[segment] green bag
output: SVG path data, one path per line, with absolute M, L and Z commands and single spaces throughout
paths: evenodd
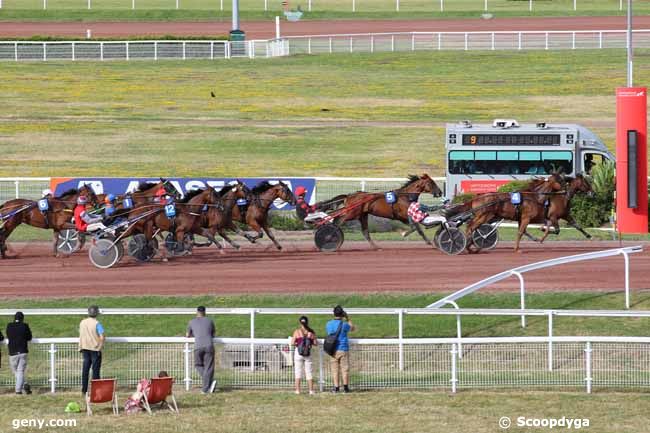
M 66 407 L 65 410 L 66 413 L 79 413 L 81 410 L 79 404 L 75 402 L 69 402 Z

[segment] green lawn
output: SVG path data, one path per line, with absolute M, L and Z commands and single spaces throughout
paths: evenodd
M 443 135 L 444 123 L 465 119 L 488 122 L 497 117 L 516 117 L 519 121 L 576 122 L 588 125 L 613 147 L 615 109 L 614 88 L 625 84 L 625 52 L 606 50 L 602 51 L 526 52 L 433 52 L 308 56 L 273 59 L 213 61 L 4 63 L 0 72 L 0 92 L 3 96 L 3 112 L 0 116 L 0 172 L 5 176 L 149 175 L 233 175 L 237 176 L 294 175 L 400 176 L 422 170 L 438 176 L 444 171 Z M 640 83 L 650 80 L 650 52 L 637 49 L 634 78 Z
M 241 432 L 268 433 L 286 432 L 369 433 L 419 432 L 480 433 L 504 431 L 521 432 L 541 429 L 515 427 L 517 417 L 538 418 L 572 418 L 589 419 L 589 426 L 581 429 L 593 433 L 608 433 L 647 432 L 648 415 L 645 409 L 650 400 L 648 393 L 618 393 L 612 392 L 590 395 L 583 393 L 557 392 L 490 392 L 468 391 L 453 395 L 446 392 L 367 392 L 338 395 L 295 396 L 288 392 L 236 391 L 204 396 L 193 393 L 178 393 L 180 415 L 158 410 L 153 417 L 143 414 L 114 417 L 106 405 L 96 407 L 94 417 L 87 417 L 85 413 L 68 415 L 62 411 L 70 400 L 81 403 L 78 393 L 46 394 L 28 397 L 0 396 L 0 425 L 3 431 L 14 431 L 12 425 L 14 419 L 40 418 L 44 420 L 73 418 L 77 420 L 77 428 L 61 428 L 41 431 L 82 431 L 90 433 L 188 432 L 201 433 Z M 497 424 L 502 416 L 510 416 L 514 425 L 508 430 L 501 430 Z M 123 390 L 118 396 L 121 406 L 129 393 Z M 23 428 L 15 431 L 35 432 L 39 430 Z M 557 431 L 567 431 L 557 426 Z
M 289 296 L 285 295 L 258 295 L 183 297 L 119 297 L 94 299 L 0 300 L 0 308 L 16 309 L 39 308 L 84 308 L 95 302 L 103 308 L 165 308 L 180 307 L 193 308 L 199 305 L 218 308 L 255 307 L 299 308 L 330 308 L 337 304 L 350 308 L 422 308 L 440 298 L 443 294 L 382 294 L 367 295 L 350 294 Z M 590 318 L 556 317 L 554 321 L 554 335 L 580 335 L 603 336 L 610 335 L 647 336 L 650 319 Z M 109 336 L 182 336 L 190 316 L 129 316 L 127 321 L 123 316 L 106 315 L 101 318 Z M 527 295 L 527 308 L 540 309 L 624 309 L 624 297 L 622 291 L 612 292 L 556 292 Z M 543 317 L 530 317 L 526 329 L 520 328 L 519 316 L 499 317 L 481 317 L 467 316 L 462 319 L 463 336 L 538 336 L 547 334 L 547 319 Z M 404 323 L 404 336 L 408 338 L 449 337 L 457 335 L 455 316 L 407 316 Z M 32 316 L 27 319 L 36 337 L 73 337 L 77 335 L 80 316 Z M 352 318 L 359 329 L 354 335 L 358 338 L 397 338 L 397 316 L 360 315 Z M 257 338 L 284 338 L 290 335 L 296 323 L 297 316 L 258 315 L 255 321 Z M 487 292 L 466 297 L 458 304 L 463 308 L 519 308 L 519 294 Z M 249 337 L 250 328 L 248 316 L 221 315 L 214 317 L 218 335 L 228 337 Z M 632 298 L 634 310 L 650 310 L 650 291 L 635 291 Z M 318 331 L 323 329 L 329 317 L 313 315 L 310 319 L 313 328 Z
M 229 20 L 233 4 L 228 0 L 180 0 L 176 11 L 176 0 L 135 0 L 135 11 L 131 0 L 91 0 L 91 9 L 87 10 L 88 0 L 47 0 L 47 9 L 43 11 L 43 0 L 4 0 L 0 15 L 0 20 L 46 20 L 51 21 L 102 20 L 115 21 L 134 20 L 159 21 L 190 20 Z M 299 7 L 306 13 L 301 19 L 422 19 L 477 18 L 485 12 L 484 0 L 444 0 L 444 10 L 440 11 L 440 0 L 399 0 L 399 11 L 396 11 L 396 0 L 355 0 L 355 11 L 352 10 L 352 0 L 312 0 L 309 13 L 309 0 L 296 0 L 289 3 L 292 9 Z M 497 17 L 621 15 L 625 14 L 626 2 L 619 11 L 619 0 L 577 0 L 577 10 L 573 11 L 573 0 L 533 0 L 533 10 L 529 12 L 529 2 L 524 0 L 488 0 L 488 12 Z M 267 8 L 265 12 L 265 0 L 239 0 L 241 19 L 270 19 L 282 13 L 282 0 L 266 0 Z M 635 14 L 646 14 L 650 12 L 650 5 L 646 2 L 634 2 Z

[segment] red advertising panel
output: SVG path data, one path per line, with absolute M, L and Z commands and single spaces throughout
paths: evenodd
M 617 88 L 616 94 L 617 104 L 616 166 L 616 206 L 618 230 L 622 233 L 648 233 L 648 186 L 647 177 L 648 173 L 647 160 L 647 89 L 642 86 L 632 88 Z
M 499 187 L 511 181 L 508 180 L 461 180 L 461 192 L 466 193 L 471 193 L 478 194 L 485 193 L 496 192 Z

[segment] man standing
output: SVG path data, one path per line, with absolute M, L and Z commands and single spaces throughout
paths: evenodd
M 105 334 L 104 329 L 97 319 L 99 312 L 99 307 L 95 305 L 88 307 L 88 317 L 80 322 L 79 331 L 79 350 L 82 354 L 83 358 L 82 377 L 82 392 L 85 396 L 88 390 L 89 373 L 92 366 L 92 379 L 99 379 L 102 359 L 102 350 L 105 340 Z
M 6 326 L 6 333 L 9 343 L 10 366 L 16 380 L 15 389 L 16 394 L 31 394 L 31 390 L 29 385 L 25 383 L 25 371 L 27 366 L 28 348 L 28 342 L 32 340 L 32 334 L 28 324 L 24 323 L 24 314 L 21 312 L 15 312 L 14 321 Z
M 202 378 L 202 394 L 213 393 L 216 385 L 216 380 L 213 380 L 214 372 L 214 363 L 215 353 L 213 343 L 213 339 L 215 335 L 215 326 L 212 320 L 206 317 L 206 308 L 200 305 L 197 309 L 197 316 L 189 322 L 186 335 L 187 338 L 195 337 L 194 351 L 195 367 Z
M 329 321 L 326 325 L 326 331 L 327 335 L 332 335 L 339 334 L 336 345 L 336 352 L 331 358 L 331 369 L 334 385 L 333 393 L 338 393 L 340 389 L 340 376 L 342 376 L 345 394 L 349 392 L 349 349 L 348 332 L 352 332 L 356 329 L 349 318 L 347 314 L 339 304 L 333 309 L 334 319 Z

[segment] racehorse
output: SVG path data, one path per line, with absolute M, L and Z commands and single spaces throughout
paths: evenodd
M 393 192 L 396 200 L 392 204 L 387 202 L 385 193 L 378 193 L 358 192 L 347 195 L 342 206 L 347 210 L 334 220 L 339 225 L 347 221 L 356 220 L 360 221 L 364 237 L 374 249 L 379 249 L 370 237 L 368 227 L 368 216 L 372 215 L 399 221 L 412 226 L 429 246 L 433 244 L 426 236 L 418 224 L 411 225 L 408 217 L 408 207 L 412 202 L 417 200 L 421 193 L 430 193 L 437 197 L 443 195 L 441 190 L 429 175 L 425 174 L 419 176 L 409 175 L 407 182 Z
M 21 224 L 27 224 L 38 228 L 54 230 L 54 237 L 53 250 L 55 257 L 58 256 L 57 247 L 57 240 L 60 231 L 66 229 L 75 229 L 74 225 L 71 223 L 73 210 L 76 205 L 77 198 L 81 195 L 88 197 L 90 203 L 94 205 L 98 204 L 98 199 L 93 189 L 88 185 L 84 185 L 80 188 L 67 190 L 58 197 L 41 199 L 47 201 L 47 210 L 40 210 L 36 201 L 21 199 L 10 200 L 0 207 L 0 212 L 22 209 L 5 220 L 0 230 L 0 251 L 2 259 L 6 258 L 6 241 L 14 230 Z
M 210 206 L 219 203 L 218 193 L 212 188 L 198 189 L 187 193 L 183 199 L 175 203 L 145 204 L 133 209 L 127 217 L 134 220 L 148 213 L 150 214 L 131 225 L 121 237 L 126 237 L 138 232 L 143 233 L 147 241 L 151 242 L 157 232 L 164 231 L 171 233 L 175 242 L 180 246 L 177 250 L 186 250 L 186 234 L 196 234 L 204 236 L 220 250 L 221 246 L 207 229 L 201 227 L 201 221 L 206 205 Z M 173 206 L 175 214 L 174 216 L 168 216 L 165 207 Z M 163 260 L 167 258 L 163 252 Z
M 480 195 L 465 203 L 452 209 L 453 215 L 463 212 L 471 212 L 473 217 L 467 226 L 466 232 L 468 239 L 471 239 L 471 233 L 481 225 L 497 219 L 506 219 L 518 222 L 519 229 L 515 244 L 515 252 L 519 252 L 519 245 L 529 223 L 538 218 L 543 217 L 544 211 L 544 202 L 564 187 L 564 179 L 558 174 L 552 174 L 547 180 L 537 179 L 531 181 L 527 190 L 519 191 L 521 199 L 521 204 L 512 204 L 512 193 L 489 193 Z M 468 242 L 467 248 L 468 252 L 472 252 L 471 248 L 472 242 Z
M 570 212 L 572 198 L 579 192 L 585 193 L 589 194 L 593 192 L 591 186 L 587 180 L 583 175 L 579 174 L 574 178 L 565 177 L 566 186 L 564 195 L 560 193 L 551 195 L 548 200 L 548 205 L 545 204 L 545 208 L 542 214 L 543 218 L 538 218 L 530 222 L 535 223 L 540 223 L 544 224 L 544 234 L 539 242 L 543 243 L 550 233 L 558 235 L 560 231 L 559 222 L 560 218 L 566 220 L 569 225 L 575 228 L 579 231 L 589 240 L 592 236 L 576 223 Z M 554 232 L 550 231 L 553 226 Z
M 296 203 L 296 199 L 288 185 L 281 181 L 273 186 L 267 181 L 262 181 L 247 193 L 248 207 L 240 206 L 234 207 L 232 211 L 232 220 L 243 223 L 256 232 L 256 235 L 249 235 L 245 236 L 249 241 L 254 242 L 262 237 L 265 232 L 279 251 L 282 247 L 277 241 L 270 230 L 268 224 L 268 213 L 271 205 L 276 199 L 280 199 L 293 205 Z M 233 223 L 229 228 L 237 232 L 238 230 Z
M 250 191 L 239 179 L 235 184 L 226 186 L 216 193 L 219 197 L 220 203 L 214 206 L 209 206 L 208 210 L 203 214 L 202 221 L 202 227 L 207 228 L 213 236 L 217 233 L 227 242 L 236 249 L 240 248 L 239 244 L 231 240 L 226 233 L 226 229 L 231 228 L 232 224 L 232 216 L 233 210 L 237 205 L 237 199 L 245 199 Z M 240 234 L 246 234 L 240 231 Z

